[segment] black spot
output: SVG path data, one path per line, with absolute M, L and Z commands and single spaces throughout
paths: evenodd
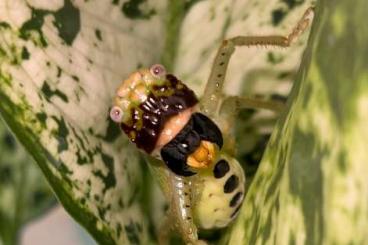
M 239 205 L 231 215 L 231 218 L 235 217 L 240 209 L 241 207 L 241 205 Z
M 284 103 L 288 102 L 287 101 L 287 96 L 282 95 L 275 93 L 273 94 L 271 94 L 271 99 L 274 100 Z
M 10 25 L 8 23 L 1 21 L 0 22 L 0 27 L 1 27 L 5 29 L 6 28 L 10 28 Z
M 100 30 L 98 29 L 96 29 L 95 32 L 95 34 L 98 40 L 102 41 L 102 35 Z
M 22 54 L 21 55 L 23 60 L 28 60 L 30 56 L 30 54 L 27 48 L 25 47 L 23 47 L 22 52 Z
M 155 15 L 155 10 L 153 9 L 144 12 L 140 9 L 140 5 L 144 3 L 147 0 L 132 0 L 125 2 L 122 6 L 121 10 L 125 15 L 125 16 L 131 19 L 149 19 L 154 13 Z
M 38 190 L 33 193 L 33 202 L 36 204 L 40 204 L 46 201 L 48 197 L 48 193 L 45 192 L 40 190 Z
M 228 162 L 225 160 L 223 159 L 219 161 L 215 166 L 213 171 L 214 173 L 215 178 L 222 178 L 230 169 Z
M 58 143 L 58 153 L 60 153 L 63 151 L 67 150 L 69 146 L 69 144 L 67 140 L 67 136 L 69 135 L 69 130 L 65 121 L 63 118 L 60 118 L 60 119 L 55 116 L 52 116 L 52 119 L 56 122 L 58 126 L 58 130 L 55 133 L 55 138 L 57 139 Z
M 11 183 L 14 176 L 13 175 L 13 169 L 9 166 L 11 166 L 10 164 L 5 166 L 0 166 L 0 184 L 4 185 L 7 184 Z
M 57 29 L 58 29 L 60 38 L 64 40 L 66 44 L 71 45 L 75 39 L 80 30 L 81 26 L 80 13 L 79 9 L 74 6 L 70 0 L 66 0 L 63 7 L 57 11 L 56 11 L 54 15 L 55 19 L 54 24 Z
M 6 146 L 8 150 L 13 151 L 16 149 L 16 142 L 13 136 L 9 133 L 5 133 L 5 135 L 3 137 L 3 142 L 5 146 Z
M 118 125 L 108 118 L 108 125 L 106 129 L 106 132 L 104 136 L 101 137 L 108 142 L 112 142 L 116 140 L 120 135 L 120 131 L 121 132 L 118 126 Z
M 224 64 L 224 62 L 219 63 L 220 66 L 223 66 Z
M 234 191 L 237 187 L 239 183 L 239 178 L 235 175 L 233 175 L 229 177 L 226 182 L 224 186 L 224 192 L 226 193 L 230 193 Z
M 126 232 L 128 239 L 131 245 L 132 244 L 140 244 L 140 235 L 138 230 L 137 229 L 136 225 L 131 221 L 130 223 L 124 226 L 124 228 Z
M 63 93 L 63 92 L 58 89 L 52 90 L 47 81 L 45 81 L 41 89 L 42 92 L 46 99 L 47 100 L 50 102 L 51 97 L 56 96 L 60 98 L 60 99 L 66 103 L 68 103 L 68 99 L 67 95 Z
M 283 20 L 286 15 L 286 12 L 282 9 L 277 9 L 272 12 L 272 22 L 274 26 L 276 26 Z
M 283 2 L 287 5 L 289 9 L 292 9 L 304 3 L 304 0 L 282 0 L 282 2 Z
M 241 201 L 241 198 L 243 194 L 242 192 L 237 192 L 239 193 L 235 194 L 231 200 L 229 205 L 231 206 L 229 207 L 235 207 L 238 203 L 240 199 Z
M 35 9 L 32 8 L 31 18 L 23 24 L 21 28 L 20 29 L 20 38 L 21 38 L 25 40 L 29 39 L 33 31 L 38 32 L 40 38 L 40 42 L 43 47 L 47 47 L 47 42 L 43 34 L 42 30 L 41 30 L 44 23 L 44 17 L 49 13 L 48 11 Z

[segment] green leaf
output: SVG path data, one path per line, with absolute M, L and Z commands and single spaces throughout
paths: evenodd
M 153 14 L 146 19 L 133 21 L 134 17 L 138 17 L 148 11 L 160 11 L 160 4 L 145 5 L 143 9 L 126 15 L 121 6 L 112 2 L 89 1 L 77 4 L 67 1 L 38 1 L 33 4 L 22 2 L 6 1 L 1 13 L 2 19 L 0 39 L 1 60 L 0 87 L 1 111 L 5 119 L 18 137 L 34 157 L 66 210 L 91 233 L 101 244 L 146 244 L 149 239 L 147 223 L 142 212 L 140 200 L 142 177 L 140 162 L 137 154 L 126 154 L 135 151 L 121 135 L 117 127 L 108 120 L 108 112 L 114 91 L 118 83 L 131 71 L 142 65 L 146 66 L 157 61 L 162 47 L 160 43 L 162 33 L 160 26 L 162 22 L 158 16 Z
M 368 102 L 368 27 L 362 23 L 368 13 L 368 2 L 364 0 L 347 1 L 339 0 L 320 0 L 317 4 L 317 15 L 314 22 L 311 38 L 303 60 L 296 84 L 292 92 L 288 110 L 278 123 L 272 135 L 270 143 L 251 187 L 248 193 L 240 216 L 230 233 L 230 244 L 238 244 L 241 240 L 246 244 L 367 244 L 368 216 L 368 166 L 368 156 L 366 148 L 368 144 L 367 114 Z
M 31 219 L 36 217 L 55 204 L 54 196 L 39 170 L 31 158 L 19 144 L 4 124 L 0 118 L 0 244 L 7 244 L 11 245 L 17 243 L 19 232 L 23 225 Z
M 63 206 L 79 223 L 87 229 L 100 244 L 146 244 L 152 241 L 150 222 L 147 212 L 155 216 L 153 224 L 156 228 L 162 212 L 159 195 L 151 189 L 150 180 L 137 150 L 122 136 L 118 129 L 108 118 L 108 112 L 114 92 L 121 80 L 138 67 L 147 66 L 161 61 L 200 94 L 203 89 L 216 50 L 223 39 L 237 35 L 288 34 L 311 1 L 264 1 L 252 0 L 240 2 L 225 0 L 220 2 L 192 0 L 182 4 L 171 1 L 147 1 L 131 0 L 123 3 L 119 0 L 107 1 L 46 1 L 19 1 L 5 0 L 0 6 L 0 110 L 7 123 L 36 160 Z M 288 93 L 293 75 L 298 66 L 305 41 L 306 36 L 288 50 L 263 50 L 259 48 L 240 48 L 232 60 L 227 82 L 229 93 L 246 92 L 242 94 L 257 93 Z M 154 209 L 150 210 L 150 202 Z

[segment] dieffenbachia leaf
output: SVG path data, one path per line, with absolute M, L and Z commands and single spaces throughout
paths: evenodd
M 224 39 L 242 35 L 288 35 L 292 30 L 307 8 L 312 6 L 312 1 L 280 0 L 261 1 L 257 0 L 237 1 L 201 1 L 193 7 L 184 20 L 180 36 L 180 43 L 174 67 L 176 74 L 189 84 L 192 88 L 201 93 L 206 83 L 215 54 L 221 43 Z M 279 94 L 288 95 L 295 74 L 299 66 L 301 54 L 303 52 L 308 35 L 303 35 L 289 48 L 274 48 L 258 46 L 254 47 L 237 47 L 231 60 L 226 78 L 226 86 L 228 94 L 252 94 L 256 93 L 267 94 Z
M 313 1 L 275 0 L 268 1 L 249 0 L 245 1 L 201 1 L 193 7 L 184 20 L 180 36 L 180 43 L 174 65 L 175 73 L 200 94 L 204 89 L 213 60 L 219 46 L 224 39 L 242 35 L 288 35 L 307 9 L 312 6 Z M 280 98 L 286 98 L 294 81 L 296 72 L 301 62 L 301 56 L 308 38 L 309 28 L 306 33 L 298 38 L 289 48 L 278 48 L 257 46 L 249 47 L 237 47 L 230 61 L 225 86 L 227 94 L 239 94 L 249 96 L 260 94 L 264 96 L 274 96 Z M 275 114 L 264 111 L 256 113 L 243 112 L 244 116 L 238 118 L 236 126 L 237 156 L 240 162 L 246 167 L 245 171 L 249 180 L 255 172 L 276 119 Z
M 319 0 L 317 4 L 317 11 L 310 42 L 305 54 L 295 87 L 292 92 L 288 110 L 277 125 L 272 135 L 270 143 L 251 187 L 248 193 L 240 216 L 230 234 L 230 244 L 316 244 L 368 244 L 368 155 L 367 151 L 368 139 L 367 123 L 368 119 L 368 28 L 363 23 L 368 13 L 368 2 L 364 0 L 347 1 L 341 0 Z
M 7 128 L 0 118 L 0 244 L 16 244 L 20 230 L 24 224 L 31 219 L 40 215 L 47 209 L 51 207 L 56 203 L 54 196 L 37 166 L 33 163 L 33 159 L 28 155 Z
M 147 66 L 158 61 L 162 49 L 163 29 L 163 22 L 158 15 L 163 4 L 154 1 L 141 7 L 134 1 L 122 4 L 117 1 L 7 1 L 1 1 L 0 10 L 0 89 L 1 111 L 6 121 L 21 141 L 35 158 L 66 210 L 79 222 L 102 244 L 146 244 L 149 239 L 147 223 L 141 208 L 139 193 L 143 189 L 141 167 L 137 153 L 120 134 L 118 129 L 108 120 L 108 111 L 116 86 L 130 72 L 143 65 Z
M 215 1 L 134 1 L 105 0 L 75 1 L 67 0 L 49 1 L 1 0 L 0 8 L 0 110 L 7 123 L 36 160 L 66 210 L 102 244 L 147 244 L 151 239 L 149 228 L 150 222 L 145 212 L 147 203 L 156 202 L 157 196 L 150 197 L 150 186 L 143 184 L 148 176 L 140 164 L 139 154 L 108 118 L 108 112 L 114 92 L 121 80 L 138 67 L 147 66 L 161 61 L 200 94 L 206 81 L 213 56 L 222 39 L 237 35 L 288 34 L 309 5 L 311 1 L 264 1 L 252 0 L 237 2 L 231 0 Z M 306 37 L 287 50 L 264 50 L 260 48 L 239 48 L 231 63 L 228 78 L 229 92 L 234 93 L 244 89 L 247 93 L 272 91 L 276 93 L 288 91 L 294 70 L 296 70 Z M 160 210 L 154 210 L 153 214 L 158 214 Z

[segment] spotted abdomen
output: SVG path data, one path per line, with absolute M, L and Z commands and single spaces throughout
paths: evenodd
M 196 217 L 196 222 L 199 227 L 205 229 L 223 228 L 227 226 L 236 216 L 242 204 L 245 190 L 245 176 L 242 168 L 236 159 L 225 154 L 221 153 L 212 168 L 200 173 L 199 174 L 201 190 L 196 198 L 194 205 L 194 217 Z

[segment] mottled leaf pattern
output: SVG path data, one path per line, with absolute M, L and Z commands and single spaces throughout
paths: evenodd
M 327 244 L 367 244 L 368 240 L 368 165 L 367 142 L 368 98 L 368 29 L 361 21 L 368 15 L 368 2 L 364 0 L 349 1 L 337 0 L 322 0 L 317 3 L 317 14 L 311 37 L 296 84 L 292 92 L 288 110 L 278 124 L 272 135 L 270 143 L 246 199 L 241 215 L 230 233 L 230 244 Z
M 8 124 L 35 159 L 63 205 L 70 214 L 89 231 L 100 244 L 146 244 L 151 241 L 150 224 L 145 211 L 148 203 L 156 203 L 157 196 L 151 196 L 150 181 L 138 153 L 108 118 L 108 111 L 115 88 L 128 73 L 140 67 L 163 61 L 184 81 L 201 94 L 215 52 L 222 39 L 236 35 L 257 34 L 287 34 L 311 2 L 287 0 L 275 1 L 236 1 L 232 0 L 214 1 L 187 1 L 184 5 L 174 1 L 143 1 L 95 0 L 85 1 L 57 0 L 53 1 L 39 0 L 0 0 L 0 111 Z M 290 49 L 267 50 L 263 48 L 239 49 L 231 62 L 228 78 L 229 93 L 236 93 L 243 90 L 247 93 L 278 93 L 287 94 L 293 74 L 297 70 L 306 35 Z M 157 218 L 158 208 L 153 213 Z
M 162 20 L 156 15 L 139 18 L 145 11 L 133 6 L 126 8 L 127 4 L 114 1 L 67 1 L 1 1 L 0 11 L 1 21 L 0 47 L 1 61 L 0 90 L 1 110 L 6 120 L 37 161 L 64 206 L 74 218 L 90 231 L 101 244 L 145 244 L 148 240 L 147 223 L 142 215 L 139 199 L 142 179 L 138 154 L 124 154 L 134 151 L 123 137 L 118 138 L 119 132 L 108 119 L 108 111 L 115 88 L 124 76 L 141 65 L 149 65 L 157 60 L 161 52 Z M 159 12 L 160 4 L 152 1 L 152 6 L 143 6 L 151 12 Z M 133 21 L 136 16 L 140 21 Z
M 31 158 L 24 150 L 7 128 L 0 118 L 0 244 L 15 244 L 18 238 L 20 228 L 31 219 L 40 215 L 47 209 L 53 206 L 56 202 L 52 192 L 41 173 L 39 169 Z

